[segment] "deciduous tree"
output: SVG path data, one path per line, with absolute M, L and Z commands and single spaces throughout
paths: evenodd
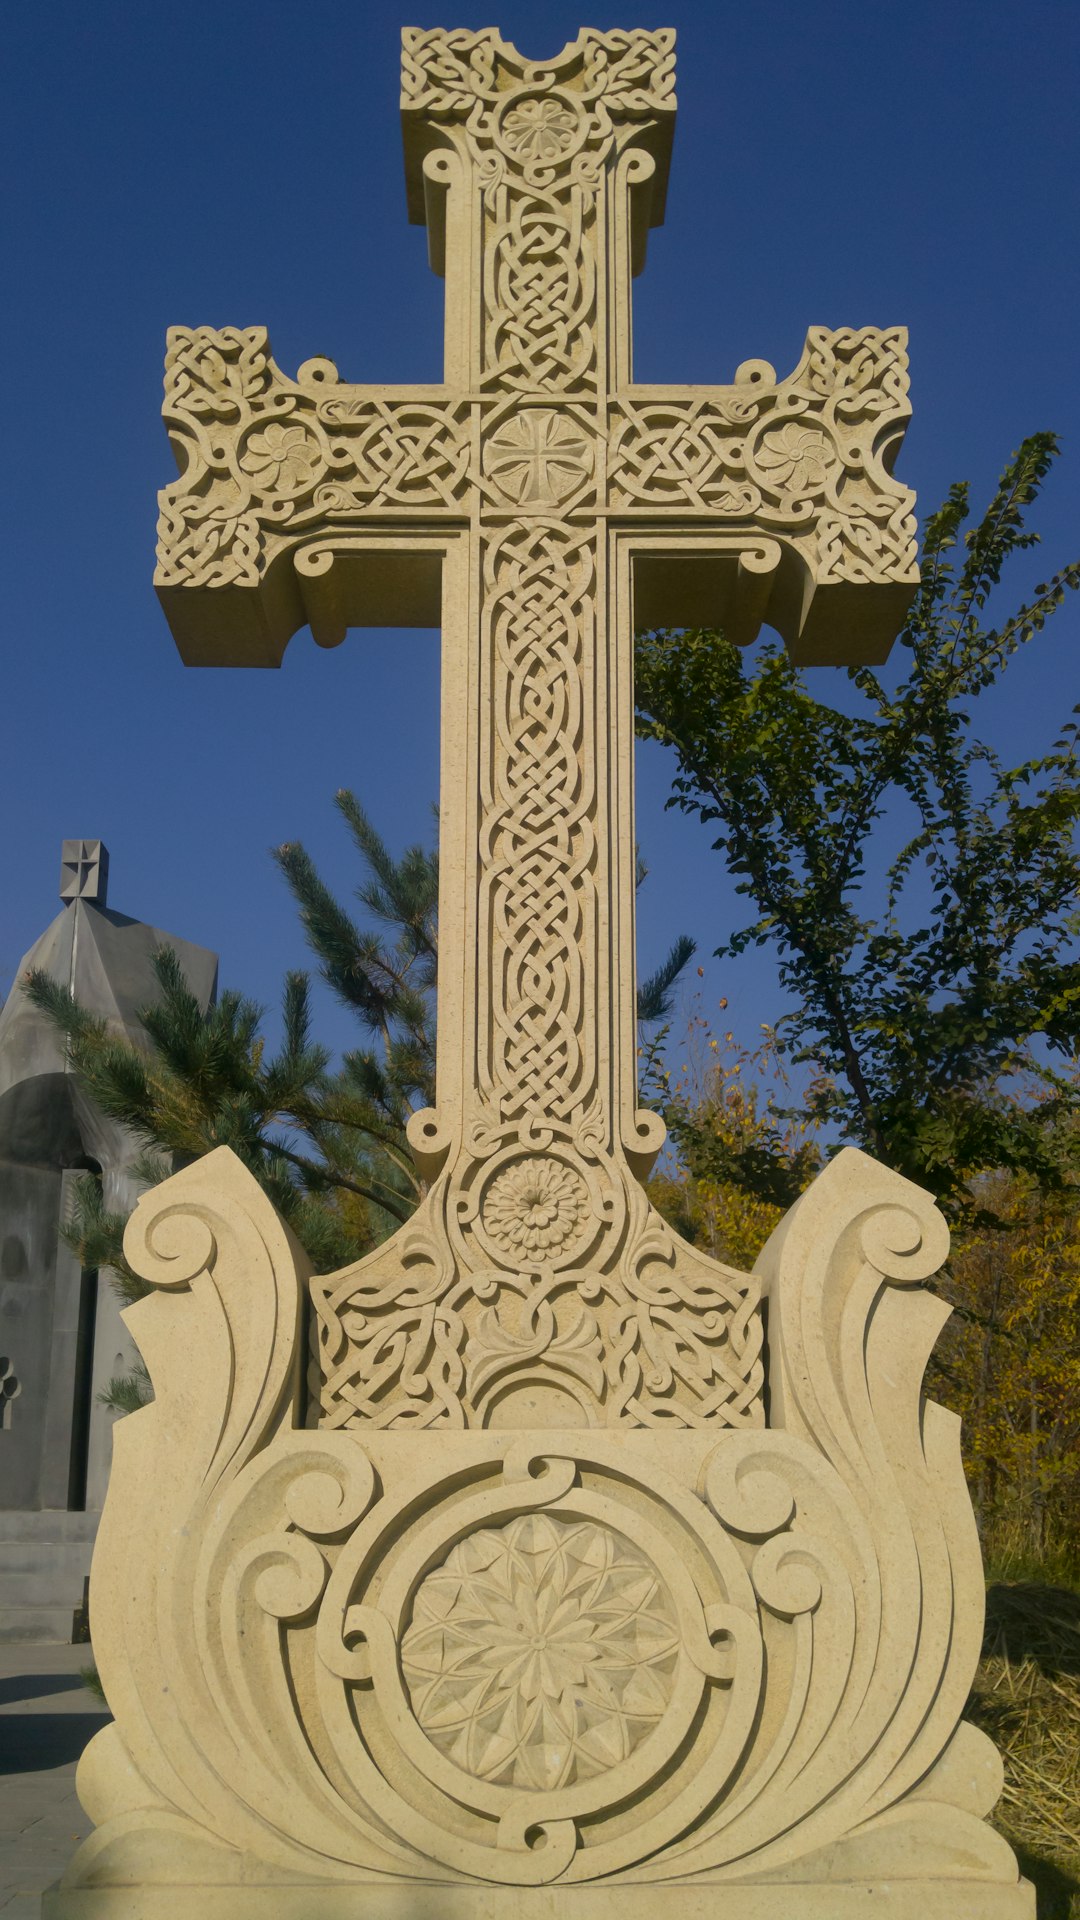
M 637 657 L 638 731 L 671 747 L 676 760 L 672 804 L 703 821 L 751 908 L 748 923 L 722 938 L 721 957 L 755 946 L 773 949 L 793 1008 L 777 1026 L 791 1059 L 812 1069 L 805 1107 L 811 1122 L 858 1144 L 928 1187 L 956 1214 L 981 1204 L 975 1174 L 1007 1168 L 1048 1191 L 1074 1179 L 1058 1120 L 1077 1100 L 1071 1067 L 1080 1041 L 1080 966 L 1076 944 L 1080 890 L 1078 707 L 1065 711 L 1046 750 L 1011 766 L 971 727 L 972 710 L 1080 583 L 1080 562 L 1062 568 L 995 624 L 987 624 L 1004 566 L 1039 540 L 1025 522 L 1057 451 L 1052 434 L 1027 439 L 1007 466 L 985 516 L 968 531 L 969 489 L 958 484 L 926 527 L 922 583 L 899 643 L 900 672 L 846 669 L 853 712 L 814 692 L 778 645 L 766 644 L 746 661 L 719 633 L 695 631 L 643 635 Z M 1044 1098 L 1024 1103 L 1011 1096 L 1018 1072 L 1038 1078 Z M 884 826 L 901 833 L 900 850 L 887 859 L 879 850 Z

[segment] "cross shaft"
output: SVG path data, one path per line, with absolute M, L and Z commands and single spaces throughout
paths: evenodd
M 428 224 L 433 265 L 446 276 L 446 382 L 423 388 L 344 385 L 324 359 L 282 376 L 261 329 L 172 330 L 164 407 L 183 477 L 163 494 L 158 589 L 184 658 L 195 664 L 278 664 L 290 634 L 307 621 L 321 644 L 336 644 L 350 625 L 441 625 L 444 636 L 438 1110 L 414 1116 L 409 1138 L 434 1184 L 415 1222 L 357 1268 L 320 1284 L 326 1421 L 426 1424 L 760 1421 L 756 1285 L 681 1246 L 651 1212 L 637 1184 L 664 1137 L 656 1116 L 638 1110 L 635 1075 L 632 640 L 635 625 L 717 624 L 743 642 L 767 619 L 802 660 L 883 659 L 916 584 L 912 496 L 889 476 L 908 413 L 903 331 L 811 329 L 799 368 L 781 382 L 764 362 L 745 362 L 730 387 L 635 387 L 631 378 L 629 280 L 661 215 L 674 110 L 672 33 L 583 33 L 551 63 L 525 62 L 494 33 L 405 31 L 402 106 L 411 216 Z

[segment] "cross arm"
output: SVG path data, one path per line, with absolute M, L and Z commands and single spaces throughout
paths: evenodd
M 291 380 L 274 363 L 265 329 L 179 327 L 169 330 L 163 412 L 181 478 L 161 492 L 156 588 L 183 659 L 193 665 L 278 665 L 290 636 L 307 622 L 320 644 L 336 645 L 349 625 L 439 625 L 440 530 L 465 523 L 473 453 L 473 410 L 439 386 L 407 388 L 346 385 L 329 359 L 310 359 Z
M 666 388 L 632 386 L 612 397 L 609 423 L 608 510 L 619 522 L 671 529 L 648 540 L 635 565 L 635 623 L 639 626 L 722 625 L 739 644 L 752 639 L 763 621 L 779 631 L 800 664 L 846 664 L 884 660 L 918 586 L 914 494 L 892 478 L 892 466 L 910 416 L 906 329 L 813 329 L 795 372 L 780 382 L 766 361 L 746 361 L 729 387 Z

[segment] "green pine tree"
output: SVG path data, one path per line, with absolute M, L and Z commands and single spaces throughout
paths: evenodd
M 282 1006 L 282 1044 L 268 1057 L 262 1031 L 263 1009 L 233 990 L 205 1011 L 191 992 L 174 951 L 166 946 L 154 958 L 158 996 L 138 1011 L 148 1045 L 136 1047 L 78 1004 L 67 988 L 40 971 L 29 975 L 25 990 L 65 1034 L 72 1068 L 100 1109 L 129 1128 L 142 1148 L 136 1171 L 148 1186 L 222 1144 L 234 1150 L 296 1234 L 317 1271 L 331 1271 L 359 1258 L 410 1217 L 426 1190 L 408 1147 L 405 1128 L 414 1109 L 434 1103 L 438 917 L 438 855 L 414 845 L 395 860 L 354 794 L 342 790 L 335 798 L 359 857 L 359 921 L 335 898 L 302 845 L 282 845 L 273 855 L 292 892 L 321 976 L 358 1021 L 364 1040 L 332 1071 L 328 1051 L 311 1040 L 310 980 L 302 971 L 286 975 Z M 85 1268 L 110 1270 L 123 1299 L 130 1302 L 146 1290 L 122 1254 L 126 1216 L 105 1210 L 97 1181 L 80 1181 L 65 1235 Z M 640 991 L 641 1018 L 654 1024 L 670 1012 L 674 986 L 694 949 L 683 937 Z M 111 1382 L 105 1398 L 120 1411 L 141 1403 L 149 1387 L 142 1370 Z

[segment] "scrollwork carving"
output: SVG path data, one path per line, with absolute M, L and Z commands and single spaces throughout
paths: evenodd
M 629 278 L 662 207 L 673 102 L 673 35 L 587 31 L 548 63 L 524 60 L 494 32 L 406 31 L 401 72 L 411 213 L 431 221 L 432 260 L 447 272 L 450 381 L 443 387 L 349 386 L 322 356 L 284 377 L 261 329 L 173 329 L 166 364 L 166 417 L 182 476 L 163 494 L 158 588 L 191 658 L 270 663 L 307 613 L 324 643 L 389 612 L 429 623 L 443 567 L 449 786 L 438 1106 L 413 1115 L 408 1136 L 429 1187 L 413 1220 L 356 1266 L 312 1283 L 319 1360 L 303 1432 L 306 1266 L 252 1178 L 222 1150 L 147 1195 L 129 1228 L 128 1257 L 155 1289 L 130 1315 L 154 1379 L 155 1403 L 121 1426 L 94 1573 L 95 1652 L 117 1723 L 93 1742 L 79 1785 L 100 1826 L 69 1877 L 77 1904 L 127 1888 L 153 1915 L 165 1856 L 182 1884 L 234 1889 L 241 1910 L 409 1899 L 406 1882 L 457 1911 L 489 1899 L 478 1887 L 573 1889 L 705 1885 L 801 1912 L 811 1882 L 844 1879 L 853 1898 L 925 1873 L 995 1882 L 995 1920 L 1022 1920 L 1011 1857 L 981 1823 L 1001 1779 L 958 1720 L 978 1651 L 980 1566 L 953 1421 L 920 1398 L 921 1370 L 944 1311 L 924 1288 L 948 1240 L 925 1195 L 859 1156 L 842 1152 L 784 1220 L 752 1276 L 705 1258 L 656 1216 L 640 1183 L 664 1124 L 636 1106 L 632 969 L 631 602 L 647 554 L 707 556 L 746 636 L 774 614 L 790 641 L 829 659 L 836 608 L 882 609 L 872 648 L 891 637 L 915 582 L 911 496 L 890 477 L 908 406 L 903 330 L 812 328 L 794 374 L 747 359 L 726 388 L 635 388 L 629 371 Z M 768 1294 L 769 1428 L 763 1392 L 761 1289 Z
M 949 1417 L 917 1401 L 930 1321 L 922 1285 L 946 1247 L 943 1225 L 923 1194 L 858 1155 L 841 1154 L 792 1212 L 764 1256 L 776 1401 L 772 1430 L 656 1434 L 632 1453 L 626 1433 L 448 1434 L 436 1473 L 407 1436 L 377 1431 L 305 1434 L 280 1417 L 282 1373 L 300 1365 L 297 1326 L 268 1367 L 295 1277 L 267 1202 L 229 1154 L 214 1155 L 212 1200 L 194 1167 L 153 1193 L 130 1246 L 165 1289 L 135 1310 L 159 1390 L 134 1447 L 121 1441 L 95 1578 L 95 1647 L 118 1723 L 95 1741 L 81 1777 L 101 1828 L 75 1866 L 95 1886 L 136 1874 L 163 1832 L 223 1881 L 233 1872 L 321 1883 L 382 1876 L 460 1884 L 602 1883 L 619 1874 L 650 1884 L 778 1882 L 934 1873 L 1010 1883 L 1011 1855 L 982 1823 L 1001 1782 L 976 1733 L 955 1727 L 978 1652 L 978 1555 Z M 638 1305 L 657 1317 L 670 1290 L 670 1252 L 644 1214 L 633 1227 Z M 197 1461 L 175 1445 L 197 1382 L 221 1442 Z M 205 1335 L 223 1310 L 237 1342 L 234 1385 Z M 443 1269 L 429 1252 L 426 1285 Z
M 752 1425 L 761 1424 L 761 1326 L 757 1282 L 685 1247 L 651 1208 L 628 1168 L 610 1165 L 605 1146 L 584 1128 L 545 1127 L 546 1146 L 524 1145 L 516 1126 L 488 1131 L 485 1155 L 442 1174 L 406 1239 L 413 1255 L 403 1269 L 396 1241 L 343 1272 L 314 1282 L 323 1378 L 322 1415 L 325 1425 L 477 1427 L 528 1422 L 538 1383 L 545 1381 L 563 1408 L 562 1424 L 647 1426 Z M 510 1395 L 520 1392 L 520 1412 L 513 1412 Z

